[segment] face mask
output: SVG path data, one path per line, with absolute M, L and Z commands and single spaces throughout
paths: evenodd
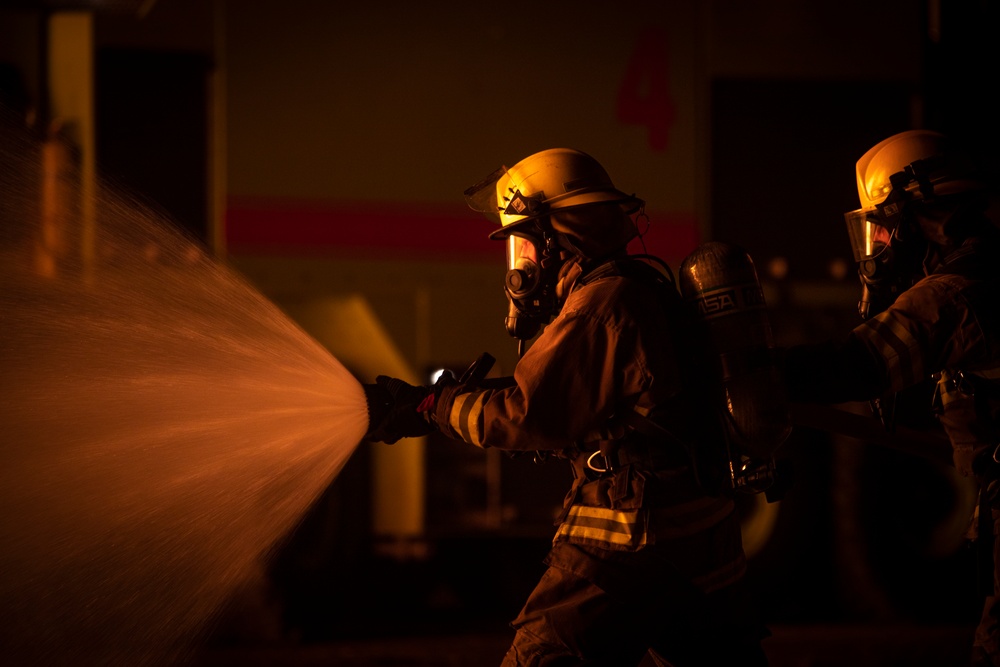
M 882 312 L 894 303 L 898 296 L 923 275 L 923 260 L 927 248 L 920 235 L 911 230 L 904 238 L 898 233 L 903 229 L 908 228 L 908 224 L 904 220 L 891 235 L 883 234 L 874 238 L 869 256 L 860 260 L 858 272 L 862 287 L 862 295 L 858 305 L 859 315 L 866 320 Z
M 557 312 L 560 303 L 556 293 L 556 284 L 560 266 L 565 258 L 551 235 L 542 233 L 538 235 L 511 235 L 507 241 L 507 270 L 505 278 L 505 290 L 509 303 L 506 327 L 510 335 L 523 341 L 532 338 Z

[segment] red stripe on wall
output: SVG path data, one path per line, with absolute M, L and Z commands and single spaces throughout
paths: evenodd
M 493 260 L 503 252 L 501 244 L 487 238 L 496 227 L 480 215 L 462 206 L 350 202 L 323 204 L 294 200 L 231 198 L 226 213 L 226 241 L 228 252 L 237 255 L 306 255 L 349 256 L 362 259 Z M 644 236 L 645 250 L 670 262 L 678 262 L 695 248 L 701 238 L 693 215 L 650 214 L 650 223 Z M 644 251 L 637 240 L 630 249 L 634 252 Z

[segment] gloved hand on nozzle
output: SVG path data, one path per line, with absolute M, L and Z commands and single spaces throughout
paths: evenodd
M 435 398 L 446 382 L 439 381 L 432 386 L 413 386 L 397 378 L 381 375 L 376 378 L 376 383 L 363 385 L 367 403 L 369 418 L 369 426 L 365 436 L 366 440 L 393 444 L 402 438 L 424 436 L 437 429 L 430 418 L 433 411 Z

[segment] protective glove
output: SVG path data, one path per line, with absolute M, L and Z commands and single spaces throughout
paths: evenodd
M 393 444 L 402 438 L 423 436 L 435 430 L 435 426 L 429 421 L 429 410 L 433 407 L 434 387 L 413 386 L 397 378 L 379 375 L 374 384 L 363 384 L 369 415 L 369 427 L 365 436 L 366 440 Z

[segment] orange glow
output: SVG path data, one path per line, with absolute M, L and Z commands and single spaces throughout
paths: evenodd
M 41 179 L 39 232 L 35 249 L 35 270 L 39 275 L 49 278 L 57 278 L 60 259 L 65 255 L 66 249 L 65 233 L 69 210 L 70 185 L 72 165 L 67 145 L 57 136 L 52 136 L 41 145 Z

